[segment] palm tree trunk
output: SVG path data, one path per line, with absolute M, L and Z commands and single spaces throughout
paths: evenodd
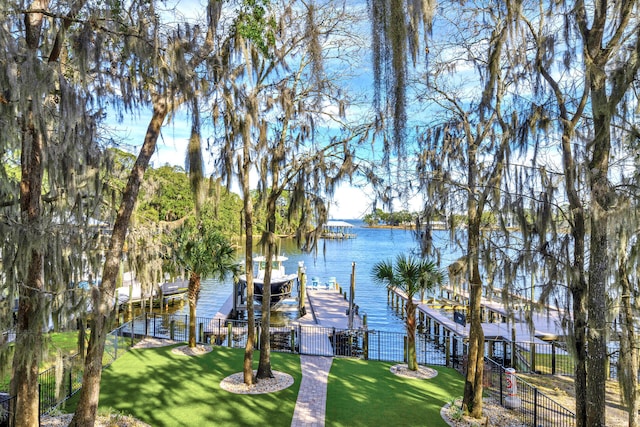
M 416 344 L 416 305 L 413 303 L 412 296 L 407 295 L 407 318 L 406 322 L 407 336 L 407 347 L 408 355 L 407 353 L 408 370 L 417 371 L 418 367 L 417 363 Z
M 189 316 L 189 332 L 188 345 L 191 349 L 196 347 L 196 307 L 200 291 L 201 279 L 197 273 L 191 272 L 188 287 Z

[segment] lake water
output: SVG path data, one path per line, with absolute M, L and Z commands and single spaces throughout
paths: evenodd
M 289 258 L 284 264 L 288 274 L 297 272 L 298 261 L 304 261 L 309 285 L 313 277 L 319 277 L 321 285 L 328 281 L 330 277 L 335 277 L 338 283 L 348 292 L 353 261 L 356 265 L 355 303 L 359 306 L 359 315 L 367 314 L 369 329 L 392 331 L 404 331 L 404 322 L 387 304 L 387 292 L 385 287 L 374 283 L 371 279 L 372 266 L 379 261 L 394 259 L 400 253 L 409 254 L 417 251 L 418 246 L 412 231 L 400 229 L 368 228 L 360 221 L 348 221 L 355 226 L 353 231 L 357 234 L 357 238 L 342 240 L 320 240 L 317 255 L 302 252 L 296 248 L 294 242 L 285 240 L 282 243 L 281 254 Z M 203 281 L 197 311 L 198 316 L 213 317 L 230 295 L 232 291 L 232 281 L 222 282 L 209 279 Z M 442 267 L 443 269 L 460 255 L 443 256 Z M 182 314 L 188 313 L 186 307 L 178 312 Z M 445 232 L 434 232 L 441 233 L 444 238 Z

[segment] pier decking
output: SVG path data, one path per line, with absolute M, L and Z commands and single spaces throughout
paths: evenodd
M 504 340 L 509 342 L 513 340 L 520 342 L 526 341 L 534 343 L 543 343 L 565 337 L 560 322 L 560 315 L 557 310 L 551 309 L 544 313 L 519 310 L 509 310 L 500 302 L 482 297 L 481 301 L 482 317 L 487 320 L 482 323 L 482 327 L 487 340 Z M 445 314 L 443 310 L 452 309 L 466 312 L 469 297 L 465 291 L 457 291 L 454 296 L 450 289 L 444 288 L 448 295 L 444 302 L 431 301 L 423 302 L 413 299 L 418 306 L 418 315 L 421 321 L 426 321 L 427 334 L 433 330 L 434 333 L 439 334 L 438 328 L 442 327 L 444 333 L 456 335 L 464 339 L 469 338 L 469 325 L 464 326 L 455 322 L 450 314 Z M 408 299 L 404 292 L 397 290 L 392 290 L 393 295 L 404 302 Z M 525 316 L 531 318 L 528 322 Z
M 333 330 L 343 330 L 349 328 L 349 318 L 348 313 L 349 303 L 339 291 L 334 288 L 311 289 L 307 288 L 305 302 L 306 314 L 292 322 L 290 326 L 284 328 L 271 326 L 271 332 L 289 330 L 298 326 L 304 327 L 304 333 L 299 333 L 300 354 L 308 354 L 334 356 L 336 342 L 331 343 Z M 231 294 L 219 310 L 209 322 L 205 329 L 205 334 L 214 335 L 222 335 L 227 333 L 228 323 L 227 319 L 233 308 L 233 296 Z M 363 325 L 363 320 L 358 314 L 354 312 L 352 329 L 360 329 Z M 244 330 L 244 326 L 232 325 L 231 334 L 241 334 Z

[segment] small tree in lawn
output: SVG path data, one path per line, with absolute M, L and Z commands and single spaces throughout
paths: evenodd
M 212 217 L 206 214 L 209 209 L 205 208 L 197 218 L 189 218 L 177 231 L 177 241 L 174 249 L 175 261 L 179 266 L 189 272 L 188 294 L 189 312 L 189 347 L 193 349 L 196 345 L 196 307 L 199 296 L 202 277 L 214 277 L 222 280 L 230 273 L 237 274 L 237 265 L 235 257 L 235 249 L 226 237 L 218 230 Z
M 415 296 L 442 283 L 444 276 L 434 262 L 399 253 L 394 264 L 389 260 L 376 263 L 373 268 L 372 278 L 375 282 L 383 284 L 390 288 L 394 288 L 403 291 L 407 296 L 406 311 L 406 323 L 408 350 L 408 368 L 414 372 L 418 369 L 415 340 L 416 326 L 416 309 L 417 305 L 413 300 Z

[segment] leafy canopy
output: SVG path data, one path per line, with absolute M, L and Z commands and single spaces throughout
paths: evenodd
M 419 292 L 433 289 L 436 285 L 441 284 L 444 280 L 444 276 L 435 263 L 425 259 L 421 259 L 411 255 L 399 254 L 396 258 L 395 264 L 390 260 L 381 261 L 375 264 L 372 271 L 372 278 L 374 282 L 404 291 L 410 300 Z

